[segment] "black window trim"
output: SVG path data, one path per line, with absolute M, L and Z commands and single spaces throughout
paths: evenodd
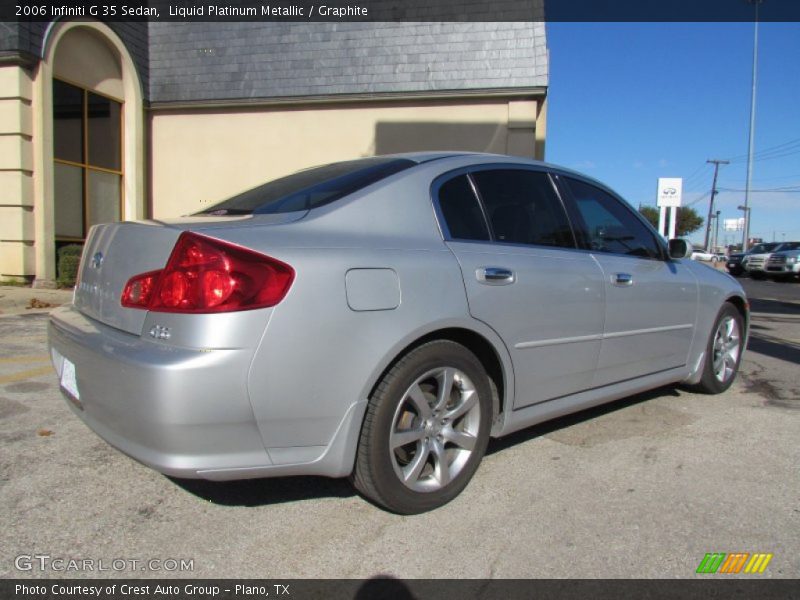
M 489 242 L 494 243 L 497 241 L 493 226 L 486 210 L 486 206 L 482 195 L 472 174 L 475 171 L 471 170 L 465 173 L 468 183 L 477 200 L 481 214 L 489 234 Z
M 667 262 L 671 261 L 666 244 L 663 238 L 641 214 L 635 210 L 618 194 L 603 184 L 588 177 L 584 177 L 577 173 L 553 171 L 551 175 L 562 192 L 565 204 L 569 205 L 568 214 L 574 218 L 581 233 L 581 241 L 579 247 L 591 253 L 607 255 L 608 254 L 619 257 L 634 259 Z M 562 178 L 573 179 L 599 189 L 621 204 L 623 208 L 642 224 L 649 233 L 660 253 L 660 257 L 635 256 L 617 253 L 602 253 L 592 250 L 586 243 L 589 238 L 587 226 L 578 208 L 577 203 L 568 185 Z
M 462 243 L 495 244 L 512 247 L 529 248 L 533 247 L 554 250 L 584 250 L 578 242 L 575 224 L 562 195 L 553 178 L 555 173 L 552 169 L 542 166 L 514 163 L 498 162 L 496 163 L 482 163 L 460 167 L 439 175 L 433 181 L 431 185 L 431 197 L 436 218 L 444 241 L 450 241 Z M 473 173 L 490 170 L 515 170 L 544 173 L 548 179 L 570 228 L 573 243 L 572 247 L 500 241 L 496 239 L 492 225 L 487 215 L 484 201 L 477 185 L 472 176 Z M 450 232 L 439 202 L 439 191 L 444 184 L 462 175 L 466 175 L 470 187 L 477 201 L 489 235 L 490 240 L 472 240 L 453 237 Z

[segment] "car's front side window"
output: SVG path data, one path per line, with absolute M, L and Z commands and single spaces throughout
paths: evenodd
M 563 177 L 562 181 L 568 186 L 585 226 L 585 236 L 592 251 L 648 258 L 662 258 L 662 251 L 651 231 L 621 202 L 601 189 L 579 180 Z

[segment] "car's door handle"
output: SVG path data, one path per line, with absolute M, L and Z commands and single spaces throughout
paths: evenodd
M 483 267 L 476 270 L 476 277 L 479 282 L 489 285 L 506 285 L 514 283 L 515 279 L 515 275 L 513 271 L 509 269 L 500 267 Z
M 615 273 L 612 278 L 614 285 L 624 287 L 633 285 L 633 278 L 631 274 L 625 273 Z

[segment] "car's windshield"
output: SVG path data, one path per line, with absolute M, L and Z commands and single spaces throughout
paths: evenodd
M 755 246 L 749 250 L 748 254 L 756 254 L 770 252 L 774 250 L 778 245 L 778 243 L 760 243 Z
M 786 242 L 780 244 L 774 251 L 782 251 L 795 250 L 800 248 L 800 242 Z
M 366 158 L 355 160 L 335 163 L 304 170 L 272 181 L 237 195 L 214 205 L 196 214 L 203 215 L 225 215 L 270 214 L 307 210 L 327 204 L 359 190 L 389 176 L 415 165 L 413 160 L 394 158 Z

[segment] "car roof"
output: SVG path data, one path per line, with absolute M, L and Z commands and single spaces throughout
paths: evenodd
M 524 156 L 517 156 L 493 153 L 460 151 L 424 151 L 422 152 L 409 152 L 384 155 L 377 155 L 376 158 L 395 158 L 411 160 L 419 164 L 446 159 L 466 159 L 464 166 L 478 164 L 482 162 L 491 163 L 521 164 L 540 167 L 567 175 L 572 175 L 597 184 L 607 189 L 608 186 L 586 174 L 569 168 Z
M 486 160 L 489 162 L 502 162 L 512 160 L 515 162 L 520 162 L 549 167 L 562 170 L 569 170 L 562 167 L 528 157 L 482 152 L 456 151 L 419 151 L 417 152 L 408 152 L 380 155 L 376 155 L 375 158 L 394 158 L 411 160 L 418 163 L 423 163 L 441 159 L 454 158 L 469 158 Z

